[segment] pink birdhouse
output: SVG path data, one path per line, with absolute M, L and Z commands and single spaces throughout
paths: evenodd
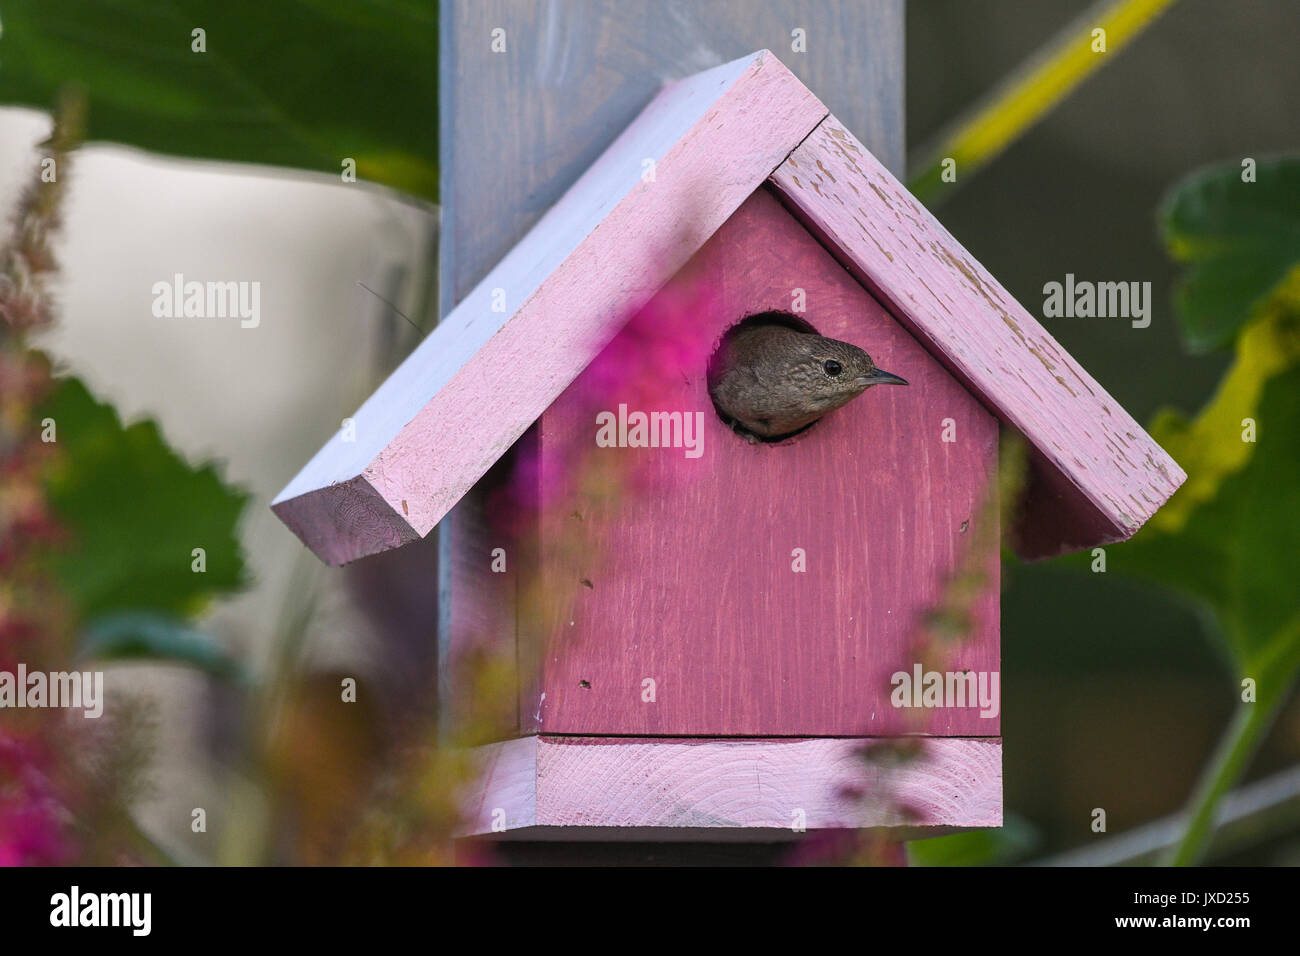
M 510 661 L 517 714 L 511 734 L 481 748 L 482 777 L 468 809 L 467 835 L 718 839 L 724 829 L 765 838 L 827 827 L 997 827 L 1002 819 L 999 635 L 999 505 L 1015 505 L 1009 541 L 1022 556 L 1039 559 L 1132 536 L 1186 478 L 1180 468 L 771 53 L 764 51 L 669 86 L 354 415 L 352 432 L 334 436 L 275 499 L 273 510 L 325 562 L 341 565 L 419 539 L 441 524 L 439 637 L 447 676 L 469 650 L 494 650 Z M 708 370 L 731 331 L 747 321 L 781 324 L 856 345 L 908 385 L 870 390 L 792 434 L 758 441 L 721 413 L 710 393 Z M 1018 436 L 1028 464 L 1013 501 L 998 501 L 1001 434 Z M 466 691 L 450 678 L 447 705 Z

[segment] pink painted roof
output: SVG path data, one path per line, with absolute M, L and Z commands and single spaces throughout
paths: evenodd
M 947 368 L 1032 447 L 1034 468 L 1015 541 L 1023 555 L 1037 557 L 1123 539 L 1138 529 L 1186 478 L 1163 450 L 828 112 L 821 102 L 766 50 L 668 86 L 563 197 L 364 404 L 354 417 L 355 434 L 332 437 L 273 501 L 272 510 L 323 560 L 337 565 L 423 537 L 581 372 L 631 315 L 674 275 L 751 193 L 769 180 L 786 204 Z

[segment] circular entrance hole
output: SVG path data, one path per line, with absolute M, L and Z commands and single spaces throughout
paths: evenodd
M 723 410 L 714 395 L 715 386 L 723 373 L 730 344 L 738 333 L 758 325 L 780 326 L 807 333 L 820 334 L 814 326 L 803 318 L 792 313 L 772 310 L 745 316 L 727 329 L 722 335 L 709 358 L 707 370 L 707 379 L 710 398 L 719 419 L 740 437 L 752 443 L 778 444 L 805 433 L 816 425 L 820 419 L 789 433 L 767 436 L 756 434 L 734 419 Z

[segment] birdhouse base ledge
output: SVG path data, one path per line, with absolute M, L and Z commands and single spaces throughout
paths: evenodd
M 867 759 L 863 748 L 879 738 L 646 738 L 542 735 L 518 738 L 476 748 L 481 772 L 467 799 L 462 837 L 541 840 L 694 840 L 707 841 L 796 839 L 806 830 L 889 827 L 910 838 L 965 828 L 1002 826 L 1001 738 L 924 737 L 917 753 L 904 761 Z

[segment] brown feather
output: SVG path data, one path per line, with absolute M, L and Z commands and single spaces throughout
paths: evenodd
M 708 375 L 709 390 L 717 409 L 735 425 L 761 438 L 779 437 L 798 431 L 856 397 L 875 383 L 907 384 L 900 379 L 878 370 L 868 353 L 855 345 L 778 324 L 756 323 L 737 327 L 725 337 Z M 871 379 L 885 375 L 885 382 Z

